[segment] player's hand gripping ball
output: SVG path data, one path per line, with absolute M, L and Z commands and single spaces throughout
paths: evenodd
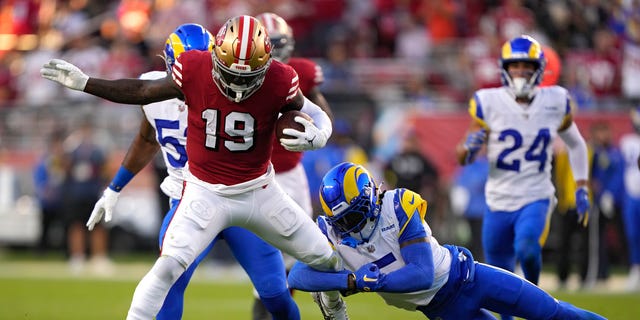
M 282 138 L 289 139 L 296 138 L 294 137 L 283 133 L 283 129 L 290 128 L 302 132 L 306 131 L 304 125 L 295 121 L 295 117 L 300 116 L 310 121 L 312 121 L 311 117 L 305 113 L 297 110 L 291 110 L 283 113 L 278 119 L 276 123 L 276 136 L 279 140 Z

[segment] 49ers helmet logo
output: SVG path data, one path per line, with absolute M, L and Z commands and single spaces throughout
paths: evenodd
M 226 25 L 225 25 L 221 27 L 216 35 L 215 40 L 215 42 L 216 46 L 220 46 L 222 45 L 226 35 L 227 27 Z

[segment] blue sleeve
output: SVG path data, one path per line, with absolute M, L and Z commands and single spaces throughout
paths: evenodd
M 429 289 L 433 283 L 434 277 L 434 269 L 432 251 L 429 242 L 417 242 L 409 245 L 401 249 L 401 253 L 406 264 L 405 266 L 397 270 L 387 274 L 381 287 L 375 291 L 384 292 L 392 292 L 403 293 Z
M 399 189 L 394 196 L 394 205 L 395 215 L 398 220 L 400 231 L 398 238 L 399 243 L 418 238 L 423 238 L 427 236 L 424 228 L 422 222 L 425 215 L 427 206 L 426 201 L 421 198 L 419 194 L 405 189 Z
M 290 271 L 288 277 L 288 283 L 290 288 L 309 292 L 326 291 L 343 290 L 347 290 L 348 282 L 348 276 L 351 272 L 347 270 L 343 270 L 338 272 L 324 272 L 316 270 L 301 262 L 296 262 Z

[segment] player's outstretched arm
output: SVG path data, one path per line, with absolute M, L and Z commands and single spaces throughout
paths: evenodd
M 355 284 L 353 281 L 351 284 L 349 279 L 351 272 L 347 270 L 343 270 L 339 272 L 327 272 L 316 270 L 305 264 L 300 262 L 296 262 L 290 271 L 288 277 L 288 283 L 290 288 L 309 292 L 326 291 L 347 290 L 352 289 Z
M 566 129 L 559 131 L 559 136 L 567 146 L 571 168 L 576 184 L 577 189 L 576 194 L 576 207 L 579 218 L 577 222 L 586 227 L 588 223 L 590 205 L 588 185 L 588 176 L 589 166 L 587 145 L 576 124 L 572 121 L 565 125 Z
M 155 130 L 149 123 L 146 118 L 143 118 L 140 126 L 139 133 L 132 142 L 124 159 L 118 171 L 108 187 L 104 191 L 102 196 L 94 206 L 91 215 L 86 224 L 89 230 L 92 230 L 104 217 L 105 223 L 110 221 L 121 191 L 137 173 L 141 171 L 153 158 L 160 147 L 155 138 Z
M 82 91 L 118 103 L 142 105 L 174 98 L 182 97 L 182 93 L 180 89 L 173 81 L 170 77 L 156 80 L 126 79 L 108 80 L 90 77 L 85 74 L 76 66 L 66 61 L 59 59 L 52 59 L 42 67 L 40 71 L 43 78 L 59 83 L 71 89 Z
M 434 267 L 431 247 L 426 238 L 417 238 L 401 244 L 401 253 L 406 265 L 401 268 L 387 274 L 384 281 L 377 290 L 381 292 L 390 292 L 403 293 L 429 289 L 432 285 L 434 280 Z

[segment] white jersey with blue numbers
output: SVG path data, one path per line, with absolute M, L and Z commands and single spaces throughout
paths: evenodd
M 554 197 L 555 190 L 551 178 L 552 143 L 557 135 L 557 131 L 571 111 L 570 100 L 566 89 L 556 86 L 539 88 L 534 98 L 529 105 L 522 105 L 516 102 L 509 88 L 505 87 L 478 90 L 471 100 L 469 111 L 473 117 L 489 130 L 487 145 L 487 154 L 490 165 L 489 177 L 485 189 L 487 204 L 492 211 L 515 211 L 527 204 L 537 200 Z
M 401 253 L 399 239 L 407 226 L 400 223 L 412 223 L 417 220 L 408 219 L 414 214 L 419 214 L 414 199 L 419 199 L 424 205 L 426 211 L 426 202 L 417 194 L 406 189 L 393 189 L 384 193 L 378 225 L 369 241 L 354 248 L 347 245 L 340 244 L 340 239 L 333 231 L 332 227 L 327 224 L 323 216 L 318 218 L 318 224 L 343 260 L 345 268 L 354 271 L 366 263 L 375 262 L 383 273 L 389 273 L 406 266 Z M 424 219 L 420 219 L 432 249 L 434 269 L 434 280 L 430 289 L 406 293 L 399 293 L 377 292 L 388 304 L 401 308 L 413 311 L 419 306 L 427 305 L 433 298 L 437 292 L 447 281 L 451 264 L 451 255 L 449 250 L 439 244 L 433 236 L 430 228 Z
M 183 171 L 187 162 L 186 145 L 187 113 L 187 109 L 185 103 L 178 99 L 171 99 L 142 106 L 146 117 L 149 123 L 155 128 L 156 134 L 156 139 L 160 145 L 164 161 L 166 165 L 168 175 L 160 185 L 161 190 L 169 197 L 173 199 L 180 199 L 182 194 L 183 182 L 184 178 Z M 163 78 L 167 76 L 166 72 L 153 71 L 145 73 L 139 79 L 146 79 L 150 80 Z

